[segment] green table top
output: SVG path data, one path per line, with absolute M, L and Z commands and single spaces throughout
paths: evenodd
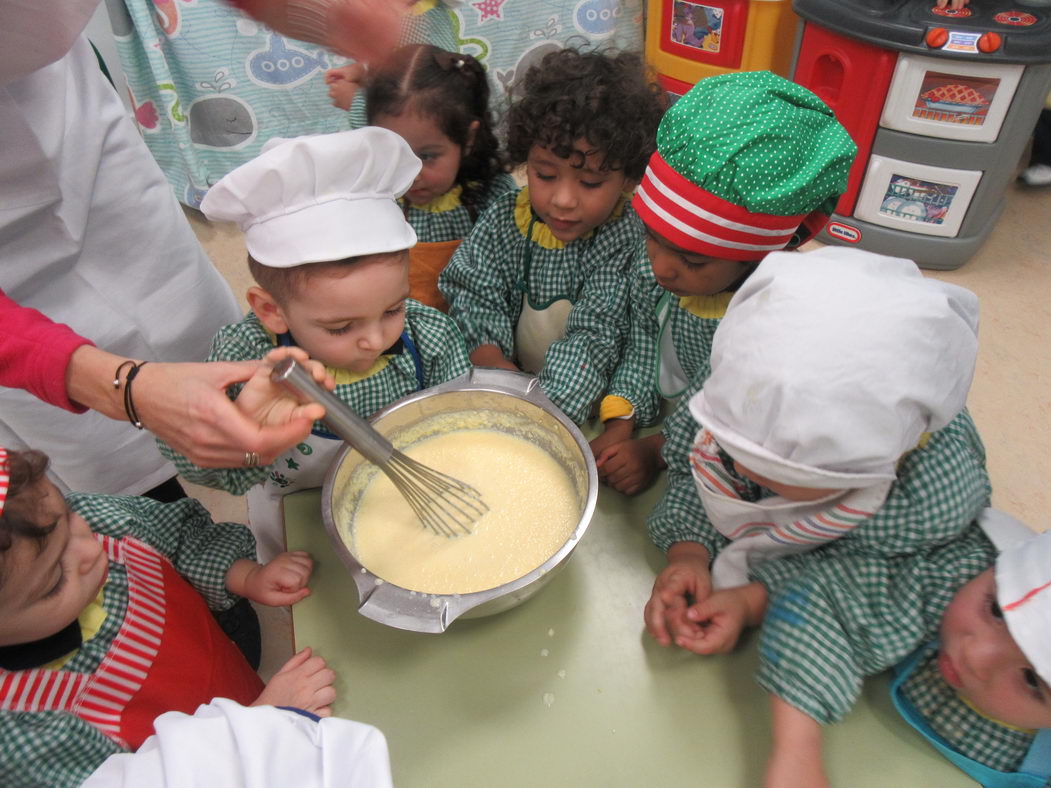
M 565 568 L 540 592 L 516 608 L 490 617 L 455 621 L 444 634 L 430 635 L 392 629 L 357 614 L 357 591 L 349 573 L 331 547 L 320 517 L 320 490 L 305 491 L 284 498 L 288 549 L 310 551 L 315 561 L 311 595 L 292 609 L 296 647 L 313 646 L 338 674 L 336 714 L 376 725 L 385 733 L 390 748 L 395 786 L 459 787 L 704 785 L 717 788 L 760 785 L 770 742 L 768 699 L 752 678 L 757 659 L 754 633 L 733 655 L 705 657 L 658 646 L 643 629 L 642 609 L 665 558 L 648 540 L 643 522 L 659 490 L 629 500 L 603 487 L 593 522 Z M 826 763 L 832 784 L 855 788 L 922 785 L 926 788 L 975 785 L 901 721 L 889 700 L 885 675 L 868 681 L 860 703 L 844 722 L 826 729 Z

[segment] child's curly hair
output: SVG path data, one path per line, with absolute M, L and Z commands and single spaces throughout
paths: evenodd
M 627 178 L 638 180 L 643 176 L 648 161 L 656 147 L 656 132 L 667 103 L 664 94 L 639 54 L 631 52 L 589 51 L 568 48 L 547 54 L 514 86 L 514 94 L 519 96 L 508 112 L 508 159 L 514 165 L 525 163 L 532 145 L 539 144 L 563 159 L 574 156 L 573 142 L 582 138 L 603 155 L 602 169 L 622 170 Z

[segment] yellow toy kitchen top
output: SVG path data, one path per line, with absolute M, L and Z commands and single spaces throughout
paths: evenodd
M 752 680 L 757 661 L 755 632 L 732 655 L 704 657 L 658 646 L 644 630 L 642 611 L 664 556 L 648 541 L 644 521 L 659 493 L 658 488 L 631 500 L 603 487 L 592 524 L 569 561 L 542 591 L 516 608 L 489 617 L 456 621 L 442 634 L 422 634 L 386 627 L 357 614 L 357 588 L 331 545 L 321 520 L 319 489 L 297 493 L 284 498 L 288 550 L 307 550 L 316 560 L 310 596 L 292 608 L 296 649 L 311 645 L 337 673 L 335 714 L 377 725 L 388 738 L 395 784 L 401 788 L 516 788 L 528 786 L 706 786 L 728 788 L 760 786 L 770 743 L 768 697 Z M 859 788 L 968 786 L 975 784 L 941 757 L 898 716 L 890 701 L 886 675 L 868 680 L 861 701 L 844 722 L 826 729 L 826 764 L 832 785 Z

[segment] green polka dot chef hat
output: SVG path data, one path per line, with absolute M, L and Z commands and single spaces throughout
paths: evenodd
M 657 146 L 632 204 L 648 227 L 677 246 L 697 254 L 740 261 L 759 261 L 768 253 L 801 243 L 797 233 L 809 238 L 825 224 L 845 186 L 857 148 L 830 108 L 809 90 L 767 71 L 734 73 L 702 79 L 667 111 L 658 129 Z
M 227 174 L 207 192 L 200 208 L 210 220 L 235 221 L 245 234 L 247 250 L 258 263 L 273 267 L 286 267 L 403 250 L 415 245 L 417 238 L 396 201 L 412 184 L 423 165 L 401 136 L 374 126 L 356 130 L 292 138 L 265 148 L 263 153 Z

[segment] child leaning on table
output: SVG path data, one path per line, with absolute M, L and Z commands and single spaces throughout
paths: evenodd
M 408 259 L 416 238 L 396 201 L 410 186 L 422 166 L 402 137 L 388 130 L 368 127 L 351 131 L 285 140 L 227 175 L 209 190 L 201 206 L 208 218 L 236 221 L 245 233 L 250 269 L 257 283 L 246 295 L 252 310 L 241 322 L 223 327 L 215 337 L 208 360 L 246 360 L 263 358 L 277 346 L 296 345 L 326 366 L 336 382 L 334 393 L 365 418 L 405 395 L 451 380 L 471 369 L 462 337 L 449 316 L 409 298 Z M 284 540 L 280 498 L 294 490 L 318 487 L 343 442 L 318 423 L 310 437 L 267 467 L 255 467 L 250 456 L 240 469 L 200 468 L 162 443 L 161 450 L 188 480 L 237 494 L 248 492 L 249 520 L 264 556 L 279 551 Z M 269 402 L 268 381 L 258 374 L 237 397 L 238 406 L 252 412 L 258 399 Z
M 474 364 L 537 372 L 545 393 L 577 424 L 586 420 L 605 391 L 627 336 L 628 275 L 643 246 L 641 226 L 628 201 L 655 146 L 655 134 L 664 105 L 663 94 L 637 54 L 584 53 L 568 49 L 550 53 L 527 72 L 509 112 L 507 151 L 511 164 L 526 164 L 527 187 L 501 196 L 486 210 L 439 278 L 439 288 L 450 305 L 450 314 L 462 328 Z
M 112 754 L 136 749 L 153 731 L 153 719 L 168 711 L 190 712 L 220 696 L 240 703 L 291 706 L 325 716 L 334 697 L 333 672 L 307 650 L 293 657 L 266 686 L 219 625 L 212 611 L 226 611 L 242 597 L 273 606 L 290 605 L 305 597 L 312 564 L 306 553 L 283 553 L 264 566 L 255 562 L 253 537 L 246 527 L 232 523 L 215 524 L 198 502 L 187 498 L 167 504 L 140 497 L 61 493 L 46 475 L 48 460 L 40 451 L 0 451 L 0 781 L 4 786 L 77 786 Z
M 943 755 L 983 786 L 994 788 L 1043 788 L 1051 776 L 1051 532 L 1038 535 L 1008 516 L 990 509 L 952 541 L 907 555 L 802 554 L 758 567 L 753 589 L 739 588 L 721 592 L 726 596 L 754 597 L 757 614 L 763 614 L 758 681 L 772 696 L 774 736 L 767 774 L 767 786 L 827 786 L 821 759 L 821 726 L 841 720 L 857 700 L 864 678 L 894 667 L 891 696 L 901 715 Z
M 951 550 L 988 504 L 990 491 L 981 441 L 964 406 L 976 359 L 977 298 L 967 290 L 923 277 L 912 261 L 831 247 L 813 253 L 771 253 L 736 293 L 714 337 L 711 375 L 670 430 L 665 455 L 669 465 L 668 489 L 648 520 L 652 540 L 667 553 L 669 566 L 657 577 L 645 614 L 647 628 L 659 643 L 707 654 L 732 650 L 744 626 L 759 626 L 770 598 L 764 627 L 783 618 L 801 621 L 793 578 L 813 566 L 851 578 L 853 597 L 877 607 L 892 586 L 883 577 L 882 566 Z M 760 683 L 774 694 L 775 755 L 794 748 L 778 739 L 785 706 L 798 707 L 789 691 L 817 698 L 805 711 L 822 723 L 845 714 L 857 692 L 855 674 L 818 667 L 803 680 L 802 672 L 779 679 L 788 661 L 763 652 Z M 849 668 L 881 663 L 897 619 L 885 619 L 882 629 L 844 658 Z M 826 650 L 839 655 L 836 642 L 805 647 L 819 666 Z M 892 590 L 901 595 L 928 593 L 914 585 Z
M 924 277 L 912 261 L 830 246 L 810 253 L 771 253 L 737 291 L 714 337 L 710 377 L 669 429 L 665 455 L 669 465 L 668 489 L 647 520 L 652 540 L 668 554 L 669 566 L 658 576 L 646 613 L 648 627 L 659 641 L 702 653 L 732 649 L 739 631 L 710 619 L 707 601 L 711 591 L 746 585 L 756 567 L 792 554 L 819 549 L 877 554 L 904 554 L 953 539 L 987 506 L 990 492 L 983 447 L 965 404 L 976 360 L 977 298 L 965 289 Z
M 712 337 L 735 290 L 769 252 L 799 247 L 824 226 L 845 184 L 857 148 L 829 108 L 809 90 L 769 72 L 741 72 L 702 79 L 666 112 L 657 131 L 657 146 L 632 204 L 646 228 L 646 250 L 633 271 L 630 294 L 631 337 L 599 412 L 605 431 L 591 442 L 601 478 L 623 494 L 634 494 L 648 486 L 663 463 L 659 453 L 665 441 L 663 433 L 632 439 L 633 428 L 653 423 L 664 399 L 678 399 L 682 408 L 708 376 Z

